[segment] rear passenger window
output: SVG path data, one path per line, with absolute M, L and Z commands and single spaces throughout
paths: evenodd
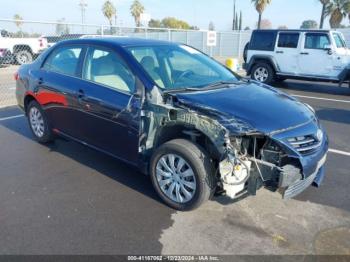
M 77 76 L 77 74 L 79 59 L 82 49 L 83 48 L 75 47 L 62 47 L 55 50 L 51 53 L 49 57 L 46 61 L 43 67 L 46 70 L 55 72 L 71 76 Z
M 85 79 L 108 87 L 116 90 L 130 93 L 134 91 L 135 87 L 135 78 L 134 76 L 120 56 L 114 51 L 95 48 L 89 48 L 86 59 L 84 68 L 83 77 Z
M 298 46 L 299 38 L 299 34 L 297 33 L 281 33 L 279 34 L 278 47 L 283 48 L 297 48 Z
M 249 48 L 250 50 L 269 51 L 273 51 L 275 46 L 276 36 L 276 32 L 268 31 L 265 32 L 261 31 L 257 31 L 259 32 L 254 32 L 252 39 L 251 44 Z
M 330 45 L 330 41 L 328 35 L 326 34 L 316 34 L 308 33 L 307 35 L 306 33 L 305 44 L 305 48 L 308 49 L 323 49 L 327 46 Z

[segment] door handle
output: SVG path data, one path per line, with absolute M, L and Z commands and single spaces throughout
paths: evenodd
M 307 52 L 302 52 L 299 54 L 304 55 L 309 55 L 309 53 Z
M 276 51 L 276 53 L 281 54 L 285 53 L 283 52 L 285 51 Z
M 38 85 L 42 85 L 44 82 L 43 78 L 41 76 L 38 80 Z
M 78 99 L 81 99 L 85 97 L 85 95 L 84 91 L 80 89 L 81 90 L 78 90 L 76 94 Z

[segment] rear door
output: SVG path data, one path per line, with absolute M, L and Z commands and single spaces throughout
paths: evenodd
M 304 39 L 299 57 L 299 65 L 300 75 L 316 77 L 325 78 L 336 78 L 337 75 L 334 72 L 333 67 L 334 60 L 333 62 L 334 53 L 326 49 L 331 46 L 331 40 L 328 33 L 316 32 L 309 33 L 304 33 Z
M 86 56 L 84 63 L 82 77 L 84 81 L 84 85 L 78 90 L 78 99 L 82 113 L 78 123 L 81 130 L 81 139 L 84 141 L 97 148 L 129 162 L 136 163 L 138 159 L 139 129 L 141 101 L 141 97 L 136 94 L 136 77 L 118 53 L 114 50 L 101 47 L 89 47 Z
M 275 58 L 278 66 L 281 73 L 288 74 L 296 75 L 299 73 L 298 62 L 298 58 L 300 51 L 299 52 L 300 32 L 280 32 L 277 41 L 275 51 Z
M 32 73 L 36 82 L 36 87 L 34 91 L 36 94 L 36 98 L 46 112 L 52 125 L 52 127 L 71 136 L 75 137 L 79 135 L 79 129 L 77 124 L 79 120 L 79 109 L 76 100 L 76 94 L 82 81 L 79 77 L 80 73 L 80 66 L 84 52 L 84 47 L 80 45 L 68 45 L 66 46 L 61 46 L 54 49 L 45 61 L 40 70 L 33 72 Z

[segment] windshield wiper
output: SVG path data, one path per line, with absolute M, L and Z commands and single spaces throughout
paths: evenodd
M 206 85 L 195 87 L 189 87 L 173 89 L 169 89 L 162 92 L 166 94 L 170 93 L 185 92 L 202 91 L 206 91 L 215 89 L 220 88 L 223 86 L 225 86 L 225 88 L 229 88 L 233 85 L 238 86 L 236 85 L 244 84 L 247 82 L 239 81 L 221 81 Z
M 236 81 L 218 81 L 220 82 L 216 82 L 202 87 L 204 88 L 202 89 L 208 89 L 216 87 L 219 87 L 224 85 L 228 85 L 228 87 L 230 87 L 229 85 L 238 85 L 236 84 L 240 82 Z
M 188 92 L 193 91 L 200 91 L 204 89 L 202 88 L 186 87 L 187 88 L 183 88 L 171 89 L 165 90 L 162 92 L 166 94 L 170 93 L 183 92 L 190 91 Z

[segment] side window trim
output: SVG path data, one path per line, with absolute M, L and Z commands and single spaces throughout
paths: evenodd
M 276 43 L 276 48 L 283 48 L 294 49 L 298 49 L 299 47 L 301 36 L 300 38 L 300 33 L 298 32 L 280 32 L 279 31 L 278 36 Z M 281 35 L 297 35 L 298 37 L 297 43 L 296 47 L 292 47 L 280 46 L 280 43 Z
M 330 37 L 327 33 L 305 33 L 304 48 L 304 49 L 311 50 L 322 50 L 325 48 L 310 48 L 306 46 L 307 44 L 307 37 L 311 35 L 312 36 L 326 36 L 329 44 L 331 44 L 332 43 Z
M 81 78 L 81 67 L 85 53 L 86 49 L 86 45 L 82 44 L 71 44 L 67 45 L 64 45 L 58 46 L 52 49 L 46 56 L 43 60 L 40 66 L 40 69 L 43 70 L 50 72 L 54 72 L 54 73 L 70 77 L 79 78 Z M 74 75 L 70 75 L 44 68 L 47 63 L 51 60 L 53 54 L 62 49 L 64 48 L 80 48 L 81 50 L 78 59 L 77 67 Z
M 93 44 L 95 45 L 92 45 L 86 46 L 84 56 L 82 57 L 81 74 L 81 80 L 97 85 L 104 87 L 119 93 L 124 94 L 131 96 L 136 93 L 138 88 L 137 85 L 137 77 L 134 73 L 130 66 L 125 60 L 118 50 L 117 50 L 101 45 Z M 132 75 L 133 75 L 135 81 L 134 86 L 134 90 L 130 92 L 115 88 L 112 87 L 105 84 L 93 81 L 86 78 L 85 77 L 85 71 L 87 67 L 88 59 L 89 54 L 90 50 L 99 50 L 108 52 L 112 52 L 116 53 Z

